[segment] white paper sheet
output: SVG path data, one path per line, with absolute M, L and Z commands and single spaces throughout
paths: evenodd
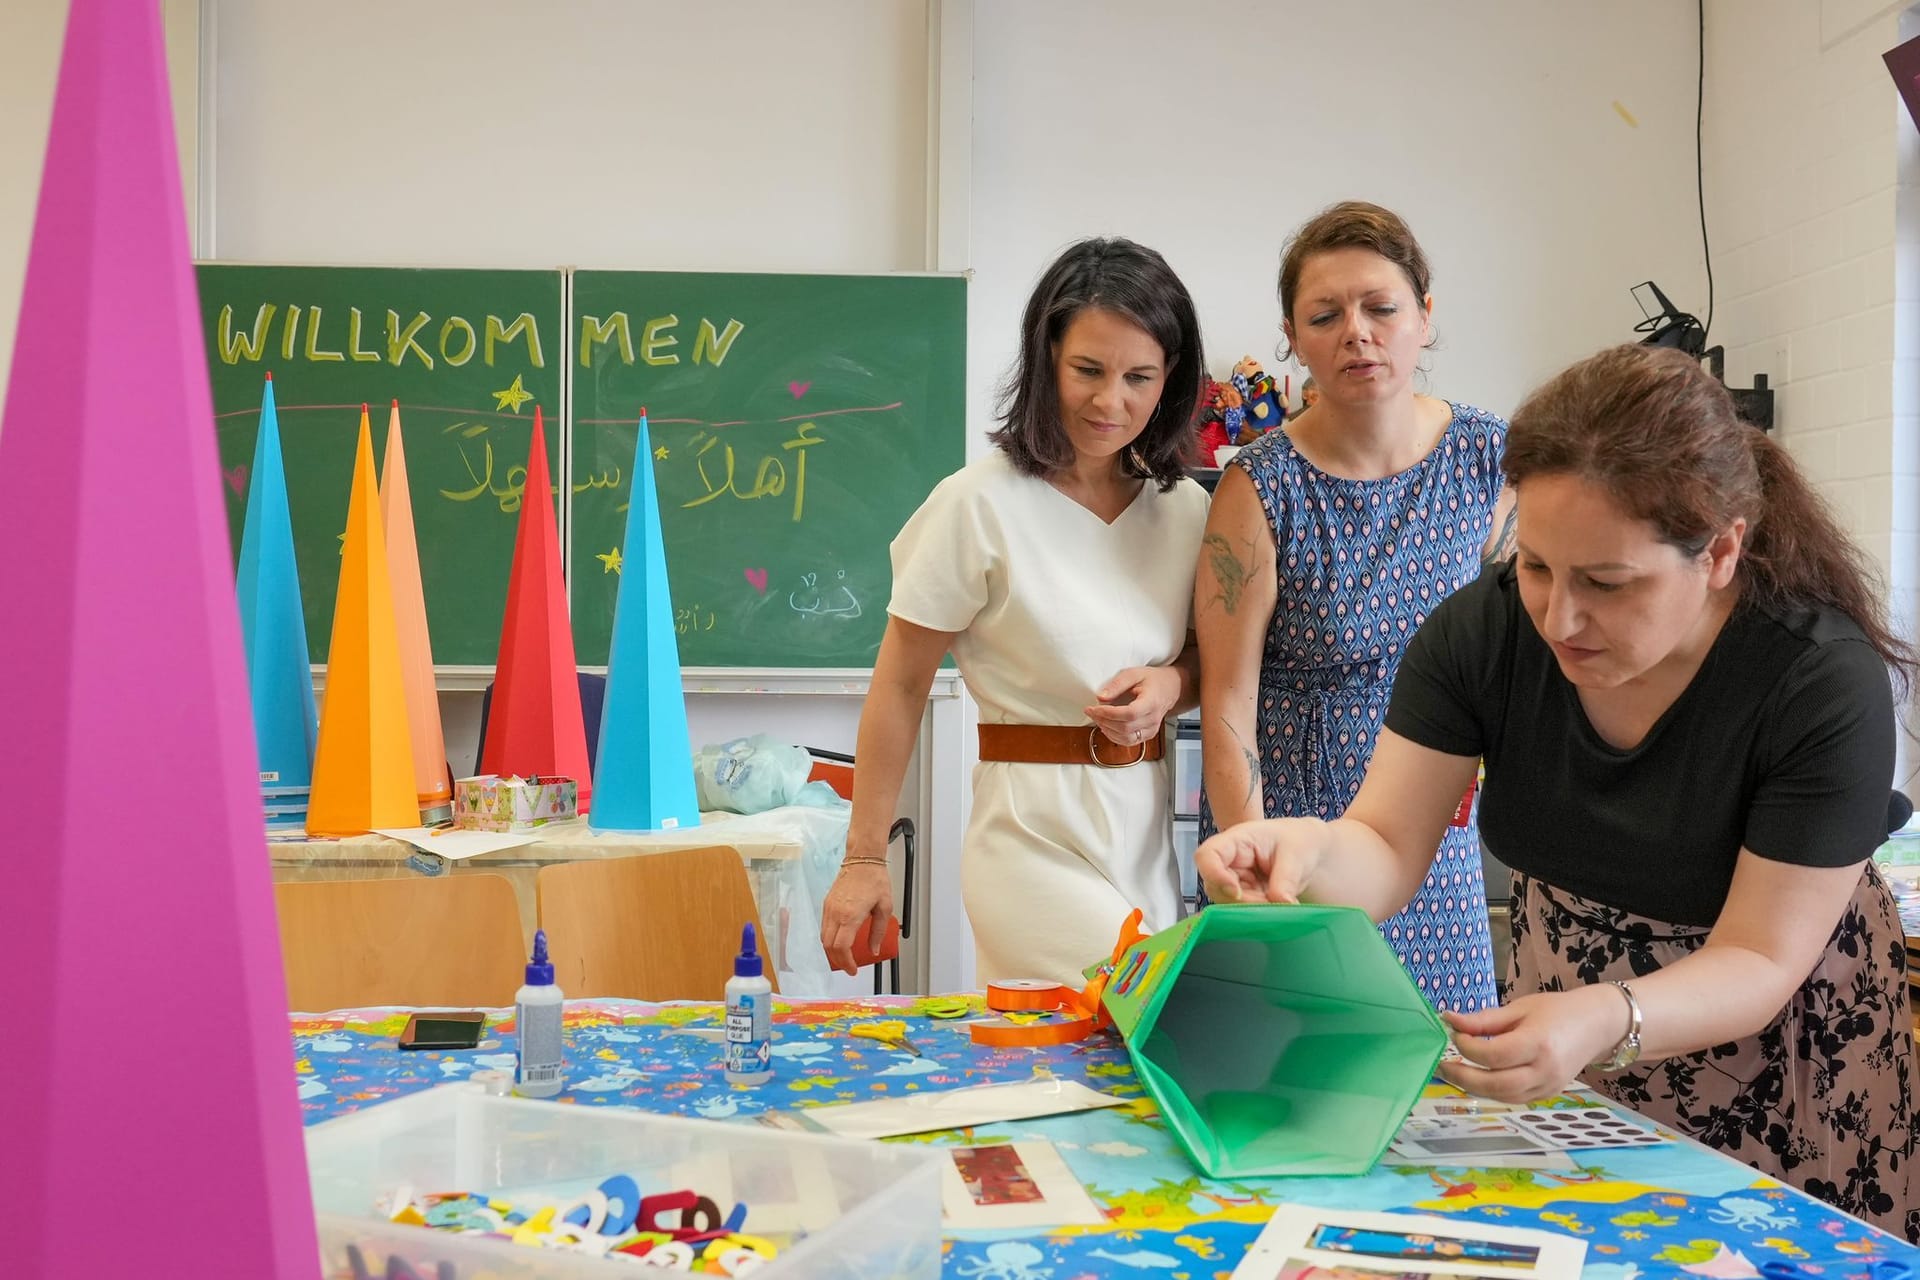
M 943 1223 L 951 1229 L 1000 1229 L 1104 1224 L 1107 1220 L 1051 1142 L 1017 1142 L 944 1149 L 948 1159 L 942 1170 Z
M 1072 1080 L 1038 1080 L 937 1091 L 923 1091 L 897 1098 L 813 1108 L 798 1114 L 805 1121 L 841 1136 L 873 1139 L 998 1123 L 1123 1105 L 1128 1100 L 1104 1094 Z
M 376 829 L 375 833 L 399 840 L 452 861 L 461 860 L 479 855 L 534 844 L 538 837 L 537 833 L 504 833 L 452 828 L 415 827 L 405 828 Z
M 1586 1247 L 1581 1239 L 1547 1232 L 1490 1226 L 1479 1222 L 1408 1214 L 1346 1211 L 1297 1205 L 1281 1205 L 1232 1275 L 1232 1280 L 1300 1280 L 1308 1275 L 1346 1280 L 1424 1280 L 1429 1277 L 1461 1277 L 1476 1280 L 1578 1280 Z

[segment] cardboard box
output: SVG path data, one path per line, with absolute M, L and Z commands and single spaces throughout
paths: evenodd
M 525 832 L 577 815 L 578 791 L 575 780 L 550 776 L 522 778 L 480 775 L 456 780 L 453 803 L 454 825 L 461 829 L 501 832 Z

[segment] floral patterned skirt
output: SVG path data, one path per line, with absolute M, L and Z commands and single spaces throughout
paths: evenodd
M 1905 940 L 1890 892 L 1870 862 L 1819 963 L 1772 1024 L 1754 1035 L 1698 1053 L 1639 1063 L 1614 1076 L 1585 1072 L 1582 1081 L 1620 1103 L 1908 1241 L 1920 1244 L 1920 1177 L 1912 1176 L 1916 1150 L 1913 1103 L 1914 1037 L 1905 980 Z M 1703 946 L 1708 929 L 1671 924 L 1601 905 L 1515 872 L 1512 924 L 1513 992 L 1521 994 L 1643 976 Z

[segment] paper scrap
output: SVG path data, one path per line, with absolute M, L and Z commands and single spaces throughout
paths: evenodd
M 377 828 L 374 833 L 407 843 L 417 848 L 454 861 L 536 843 L 539 837 L 535 832 L 508 833 L 458 829 L 451 827 Z
M 797 1114 L 806 1122 L 841 1136 L 873 1139 L 985 1125 L 1125 1105 L 1127 1099 L 1101 1093 L 1073 1080 L 1037 1080 L 936 1091 L 924 1091 L 896 1098 L 811 1108 Z

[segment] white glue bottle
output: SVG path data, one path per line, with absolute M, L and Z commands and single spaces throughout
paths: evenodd
M 549 959 L 545 931 L 535 933 L 533 953 L 525 969 L 525 984 L 516 993 L 516 1047 L 515 1092 L 521 1096 L 539 1098 L 551 1097 L 561 1091 L 564 1081 L 564 1053 L 562 1031 L 563 994 L 554 983 L 554 968 Z
M 725 1072 L 729 1083 L 758 1084 L 771 1078 L 771 1030 L 772 986 L 763 973 L 763 961 L 757 950 L 754 924 L 748 923 L 743 928 L 741 951 L 734 961 L 734 975 L 725 986 L 726 1016 Z

